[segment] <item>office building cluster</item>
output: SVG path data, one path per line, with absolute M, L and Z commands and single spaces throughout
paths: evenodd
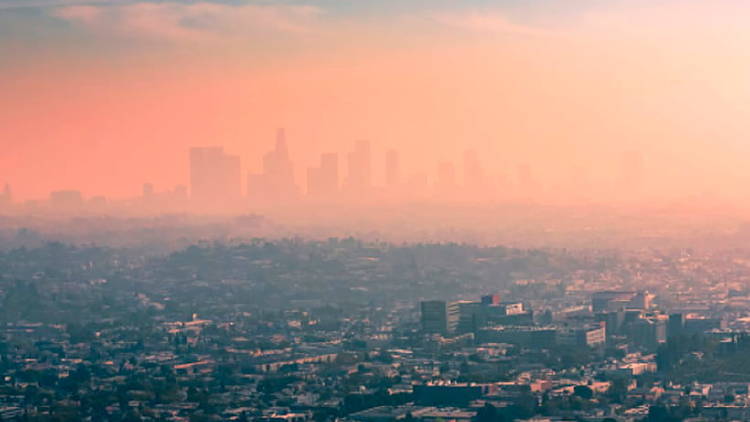
M 556 176 L 549 186 L 544 186 L 530 164 L 521 162 L 514 168 L 495 168 L 493 174 L 485 170 L 480 156 L 474 150 L 467 150 L 459 160 L 460 166 L 450 160 L 439 160 L 431 171 L 405 172 L 401 155 L 397 149 L 387 149 L 382 156 L 374 153 L 370 142 L 363 140 L 355 141 L 348 153 L 324 152 L 304 171 L 299 171 L 293 160 L 285 129 L 278 128 L 272 149 L 261 156 L 259 169 L 250 170 L 238 154 L 226 150 L 221 146 L 197 146 L 189 149 L 187 182 L 167 189 L 150 182 L 142 184 L 141 195 L 129 198 L 115 199 L 100 195 L 87 195 L 74 187 L 53 190 L 46 199 L 31 199 L 15 203 L 8 184 L 0 194 L 0 211 L 14 210 L 16 214 L 46 212 L 68 214 L 113 212 L 163 214 L 192 212 L 217 214 L 238 213 L 258 210 L 262 212 L 279 208 L 293 208 L 301 203 L 316 205 L 344 204 L 405 203 L 416 201 L 431 201 L 443 203 L 491 203 L 501 201 L 532 203 L 544 198 L 553 202 L 591 198 L 596 194 L 585 168 L 572 166 L 570 180 L 562 180 Z M 636 198 L 641 191 L 644 169 L 643 158 L 640 153 L 631 151 L 622 155 L 615 187 L 620 199 Z
M 346 173 L 342 175 L 339 155 L 335 153 L 321 153 L 319 163 L 307 169 L 305 187 L 301 188 L 296 175 L 294 164 L 291 158 L 284 128 L 277 130 L 274 148 L 263 156 L 261 170 L 256 173 L 249 172 L 243 195 L 241 193 L 240 157 L 226 154 L 221 147 L 192 148 L 190 155 L 191 166 L 190 191 L 191 205 L 199 209 L 247 203 L 263 206 L 288 205 L 303 199 L 315 202 L 329 202 L 341 200 L 370 200 L 375 190 L 372 174 L 372 157 L 370 143 L 366 141 L 357 141 L 352 151 L 346 155 Z M 398 151 L 388 150 L 385 159 L 385 189 L 393 190 L 400 182 L 400 164 Z

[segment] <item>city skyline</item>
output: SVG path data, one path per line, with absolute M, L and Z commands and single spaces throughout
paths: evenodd
M 535 182 L 556 191 L 579 180 L 582 187 L 570 196 L 614 197 L 613 181 L 619 181 L 622 151 L 641 151 L 653 196 L 684 197 L 706 193 L 745 201 L 750 175 L 744 162 L 749 155 L 746 74 L 750 67 L 744 42 L 750 35 L 744 21 L 749 5 L 735 1 L 574 1 L 554 6 L 525 2 L 380 2 L 370 5 L 300 0 L 289 4 L 209 1 L 185 4 L 139 0 L 112 2 L 61 0 L 38 2 L 0 0 L 0 112 L 0 183 L 11 183 L 17 200 L 47 198 L 49 191 L 75 188 L 90 196 L 121 198 L 137 196 L 144 181 L 160 187 L 185 184 L 189 169 L 181 154 L 192 146 L 221 145 L 259 174 L 274 126 L 285 126 L 294 142 L 290 158 L 298 168 L 297 183 L 304 190 L 305 169 L 319 162 L 319 153 L 337 151 L 343 167 L 352 142 L 365 138 L 372 142 L 373 180 L 382 180 L 384 149 L 399 149 L 403 181 L 418 186 L 435 173 L 437 162 L 452 162 L 460 179 L 464 151 L 473 149 L 482 160 L 485 174 L 492 180 L 517 178 L 519 166 L 529 165 Z
M 746 0 L 186 0 L 0 0 L 0 422 L 707 422 L 750 421 L 750 49 L 750 3 Z
M 202 203 L 212 204 L 212 210 L 235 209 L 242 204 L 265 205 L 288 204 L 302 200 L 317 202 L 347 201 L 362 202 L 390 201 L 407 199 L 420 200 L 490 202 L 500 200 L 545 200 L 545 189 L 560 189 L 559 185 L 546 186 L 535 178 L 533 165 L 521 163 L 498 174 L 488 173 L 475 150 L 465 150 L 459 163 L 448 160 L 436 161 L 434 171 L 423 172 L 412 169 L 402 161 L 400 151 L 394 148 L 378 149 L 374 157 L 371 142 L 366 140 L 354 141 L 347 152 L 320 152 L 318 164 L 296 167 L 291 156 L 295 143 L 289 144 L 285 128 L 277 128 L 273 148 L 260 155 L 260 171 L 222 146 L 192 146 L 188 152 L 188 174 L 184 182 L 173 186 L 162 186 L 147 180 L 139 185 L 139 193 L 130 197 L 110 198 L 100 194 L 87 195 L 74 187 L 49 191 L 48 200 L 60 203 L 63 209 L 69 209 L 76 203 L 83 205 L 88 199 L 98 202 L 108 199 L 119 200 L 138 197 L 152 201 L 168 198 L 191 202 L 193 206 Z M 630 199 L 641 193 L 644 175 L 644 158 L 640 151 L 622 152 L 616 180 L 617 188 Z M 6 183 L 0 200 L 0 204 L 10 204 L 17 198 L 12 192 L 10 183 Z M 575 173 L 569 182 L 577 186 L 582 185 L 588 176 Z M 593 191 L 587 199 L 596 200 Z

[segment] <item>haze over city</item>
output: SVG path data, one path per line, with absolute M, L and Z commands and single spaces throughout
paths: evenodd
M 46 199 L 51 191 L 80 190 L 86 198 L 102 196 L 115 200 L 139 197 L 146 182 L 163 192 L 181 185 L 190 191 L 189 148 L 215 145 L 240 158 L 242 193 L 247 192 L 247 174 L 263 172 L 263 155 L 274 148 L 276 128 L 286 128 L 288 152 L 300 194 L 307 192 L 308 168 L 318 165 L 322 153 L 337 153 L 340 181 L 346 183 L 348 155 L 359 140 L 370 141 L 372 186 L 386 186 L 386 153 L 398 151 L 402 199 L 468 197 L 475 201 L 528 199 L 553 203 L 667 202 L 677 199 L 744 205 L 750 176 L 744 162 L 750 151 L 746 128 L 748 95 L 746 46 L 750 33 L 742 18 L 749 6 L 739 1 L 677 1 L 463 2 L 381 2 L 369 4 L 342 4 L 338 2 L 100 2 L 3 0 L 0 4 L 1 128 L 0 181 L 11 185 L 15 201 Z M 473 151 L 490 187 L 452 191 L 442 183 L 464 185 L 466 151 Z
M 739 0 L 0 0 L 0 422 L 750 422 L 750 24 L 750 1 Z

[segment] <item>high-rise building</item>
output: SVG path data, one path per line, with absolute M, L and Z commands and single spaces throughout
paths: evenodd
M 355 145 L 354 151 L 348 153 L 348 173 L 345 185 L 347 192 L 354 196 L 361 196 L 366 194 L 371 188 L 371 162 L 370 145 L 368 141 L 358 141 Z
M 557 344 L 580 347 L 595 347 L 604 345 L 606 343 L 607 335 L 606 322 L 601 322 L 598 324 L 593 324 L 588 326 L 576 327 L 570 327 L 563 329 L 557 331 L 556 340 Z
M 310 197 L 317 199 L 331 199 L 335 197 L 338 191 L 338 156 L 334 153 L 321 154 L 319 167 L 312 167 L 308 169 L 307 186 L 307 192 Z
M 250 175 L 248 181 L 248 196 L 262 202 L 286 202 L 295 199 L 298 195 L 298 190 L 294 180 L 294 173 L 293 164 L 289 155 L 286 139 L 285 130 L 281 128 L 277 130 L 275 146 L 273 150 L 265 154 L 263 158 L 263 169 L 261 174 L 254 175 Z
M 671 338 L 680 336 L 684 334 L 685 326 L 685 318 L 684 314 L 680 313 L 674 313 L 669 315 L 667 330 L 667 337 Z
M 458 309 L 458 322 L 456 328 L 457 332 L 464 333 L 476 332 L 485 325 L 486 315 L 483 303 L 475 301 L 460 301 L 455 303 Z
M 659 314 L 655 315 L 646 315 L 642 314 L 641 317 L 632 322 L 628 328 L 628 335 L 636 345 L 650 349 L 654 349 L 667 340 L 667 336 L 668 316 Z
M 422 329 L 426 333 L 440 334 L 445 335 L 452 334 L 456 330 L 459 320 L 460 315 L 458 302 L 450 303 L 438 300 L 433 300 L 429 301 L 424 301 L 420 303 Z
M 191 199 L 200 207 L 216 208 L 239 199 L 241 195 L 241 168 L 239 156 L 226 154 L 222 147 L 198 147 L 190 149 L 190 167 Z
M 639 291 L 634 298 L 630 301 L 630 307 L 634 309 L 649 310 L 651 309 L 653 300 L 655 297 L 655 295 L 647 291 Z
M 399 155 L 396 150 L 391 149 L 387 151 L 386 156 L 386 186 L 390 188 L 396 187 L 400 182 L 400 164 Z

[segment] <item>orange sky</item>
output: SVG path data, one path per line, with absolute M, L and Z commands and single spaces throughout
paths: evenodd
M 434 174 L 437 161 L 453 160 L 459 166 L 464 149 L 475 149 L 492 178 L 515 177 L 516 166 L 527 162 L 548 190 L 586 189 L 607 200 L 624 151 L 643 152 L 649 192 L 669 197 L 709 191 L 735 197 L 745 197 L 750 175 L 747 169 L 750 90 L 750 29 L 744 21 L 750 7 L 738 1 L 613 2 L 607 8 L 579 0 L 571 11 L 526 10 L 470 2 L 461 7 L 337 11 L 329 2 L 267 3 L 161 3 L 39 2 L 46 19 L 16 8 L 14 0 L 0 0 L 0 23 L 16 23 L 0 31 L 0 144 L 0 182 L 10 182 L 18 199 L 45 197 L 53 189 L 79 188 L 87 195 L 136 196 L 143 182 L 154 182 L 159 190 L 187 183 L 187 148 L 199 145 L 220 145 L 241 156 L 246 170 L 257 170 L 263 153 L 272 147 L 275 127 L 286 126 L 298 182 L 303 187 L 305 170 L 323 152 L 348 152 L 356 139 L 369 139 L 373 143 L 375 179 L 380 182 L 385 149 L 400 149 L 405 174 L 418 171 Z M 574 186 L 575 168 L 590 176 L 590 184 Z M 27 24 L 49 25 L 34 32 Z

